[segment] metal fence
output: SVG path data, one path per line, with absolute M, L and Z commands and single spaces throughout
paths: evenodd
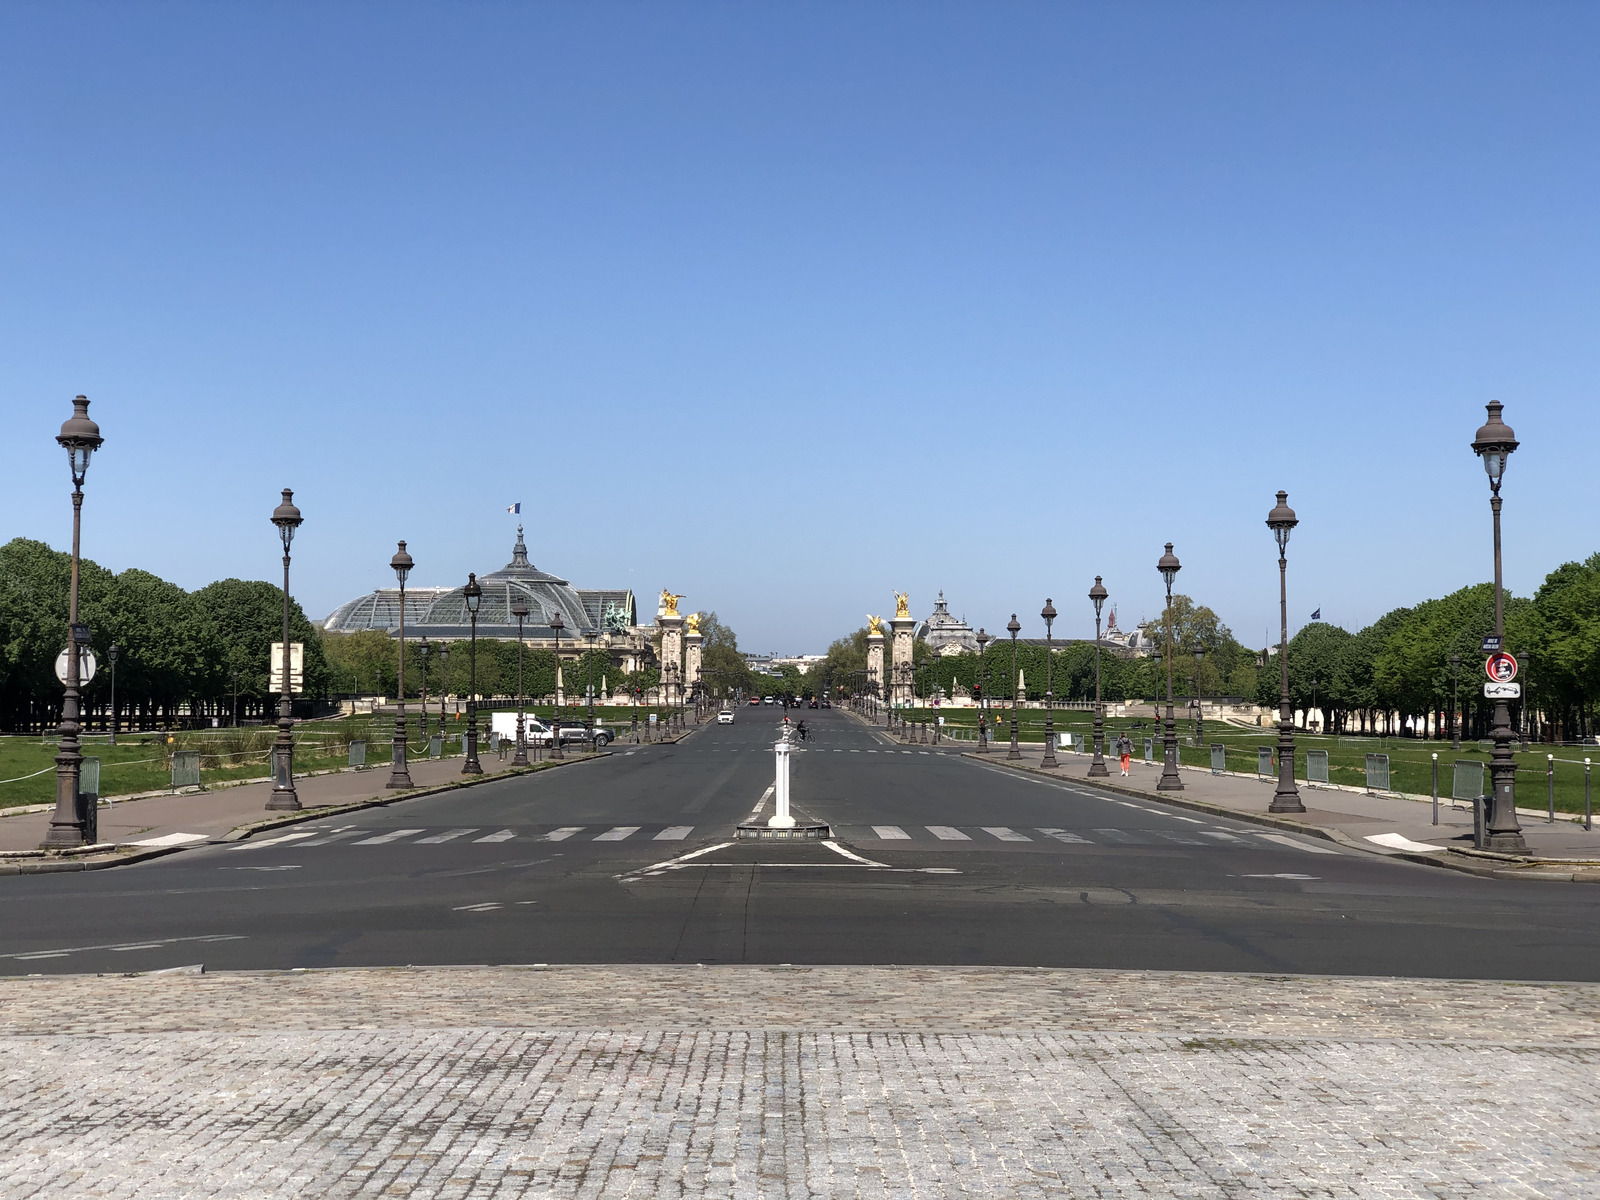
M 1330 785 L 1328 752 L 1324 750 L 1308 750 L 1306 755 L 1307 761 L 1307 784 Z
M 200 785 L 200 751 L 173 751 L 171 763 L 171 787 L 176 788 Z
M 1218 742 L 1210 745 L 1211 767 L 1213 775 L 1221 775 L 1226 769 L 1226 747 Z
M 1366 790 L 1385 792 L 1390 791 L 1390 764 L 1388 755 L 1369 753 L 1366 757 Z
M 1456 760 L 1453 765 L 1452 800 L 1461 801 L 1472 801 L 1484 796 L 1484 765 L 1481 761 L 1471 760 Z
M 1258 777 L 1269 778 L 1275 776 L 1274 759 L 1274 750 L 1270 747 L 1257 747 L 1257 769 Z
M 1144 758 L 1145 763 L 1152 763 L 1155 761 L 1154 752 L 1154 738 L 1146 738 L 1143 740 Z
M 366 762 L 367 741 L 363 739 L 354 739 L 349 743 L 348 752 L 348 765 L 356 769 L 364 766 Z
M 442 757 L 442 748 L 443 740 L 440 735 L 435 734 L 430 737 L 428 741 L 428 757 L 434 759 L 438 759 Z

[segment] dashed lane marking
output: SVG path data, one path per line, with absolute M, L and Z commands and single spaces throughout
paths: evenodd
M 496 843 L 510 840 L 516 836 L 513 830 L 505 829 L 483 837 L 474 839 L 474 843 Z
M 1265 840 L 1306 852 L 1321 854 L 1339 854 L 1337 850 L 1323 847 L 1300 841 L 1287 835 L 1272 833 L 1263 833 L 1256 835 Z
M 694 826 L 671 826 L 657 833 L 652 840 L 663 841 L 683 841 L 692 831 Z
M 905 830 L 898 826 L 890 825 L 875 825 L 871 827 L 876 835 L 882 840 L 909 840 L 910 836 Z
M 561 827 L 546 834 L 543 840 L 550 841 L 563 841 L 582 831 L 583 827 Z
M 470 828 L 461 828 L 449 830 L 433 836 L 419 839 L 415 844 L 421 845 L 426 844 L 441 844 L 477 831 L 476 827 Z
M 940 825 L 936 826 L 931 825 L 924 827 L 938 839 L 948 841 L 970 841 L 971 839 L 969 835 L 954 827 Z
M 397 830 L 353 843 L 353 845 L 379 845 L 391 843 L 405 837 L 411 836 L 425 831 L 421 828 Z
M 982 827 L 985 832 L 1001 841 L 1016 842 L 1028 842 L 1032 839 L 1007 827 Z
M 597 842 L 606 841 L 619 841 L 624 840 L 641 828 L 637 826 L 618 826 L 596 836 L 593 840 Z

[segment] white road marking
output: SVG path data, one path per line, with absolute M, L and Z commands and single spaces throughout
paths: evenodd
M 0 959 L 9 959 L 20 960 L 50 957 L 62 957 L 73 953 L 132 948 L 130 943 L 119 943 L 115 944 L 102 944 L 22 953 L 0 954 Z M 191 936 L 163 939 L 147 944 L 159 946 L 193 942 L 212 942 L 234 940 L 247 940 L 246 935 L 195 935 Z
M 692 832 L 694 826 L 672 826 L 664 829 L 655 835 L 652 840 L 664 841 L 683 840 Z
M 1257 835 L 1263 839 L 1299 850 L 1312 853 L 1323 854 L 1338 854 L 1336 850 L 1301 842 L 1292 837 L 1286 835 L 1273 833 L 1262 833 Z
M 622 841 L 637 831 L 642 827 L 634 826 L 619 826 L 611 829 L 596 836 L 593 840 L 597 842 L 606 841 Z
M 937 838 L 941 840 L 957 840 L 970 841 L 971 837 L 955 827 L 939 825 L 924 827 Z
M 1149 844 L 1147 839 L 1124 830 L 1113 828 L 1099 828 L 1092 830 L 1103 840 L 1116 844 L 1131 844 L 1144 845 Z
M 1238 876 L 1242 878 L 1268 878 L 1301 881 L 1312 881 L 1321 878 L 1304 874 L 1294 873 L 1278 873 L 1274 874 L 1249 874 Z
M 440 844 L 477 831 L 476 827 L 454 829 L 440 834 L 418 840 L 415 844 Z
M 625 879 L 640 875 L 658 873 L 663 870 L 676 869 L 689 864 L 692 860 L 709 853 L 732 846 L 734 842 L 725 842 L 684 854 L 674 859 L 667 860 L 617 877 Z
M 1091 844 L 1088 839 L 1065 830 L 1054 828 L 1040 828 L 1039 832 L 1047 836 L 1066 843 Z
M 1439 851 L 1446 848 L 1440 846 L 1413 841 L 1397 833 L 1392 832 L 1382 834 L 1366 835 L 1365 839 L 1376 844 L 1392 848 L 1413 852 L 1428 852 Z
M 139 846 L 160 847 L 190 844 L 197 841 L 208 841 L 208 835 L 195 834 L 180 832 L 132 842 L 127 844 Z M 313 835 L 309 832 L 290 835 L 290 837 L 305 837 Z
M 909 840 L 910 835 L 899 826 L 889 825 L 875 825 L 871 827 L 878 838 L 885 840 Z
M 760 813 L 768 800 L 773 796 L 776 784 L 768 786 L 759 799 L 756 805 L 751 811 L 752 815 Z
M 1241 841 L 1242 839 L 1233 834 L 1227 832 L 1202 830 L 1202 836 L 1237 842 Z
M 501 904 L 497 902 L 489 902 L 463 906 L 455 906 L 452 911 L 485 912 L 501 908 Z
M 10 955 L 16 961 L 26 961 L 65 957 L 73 951 L 62 950 L 60 951 L 48 951 L 35 953 Z
M 1013 842 L 1028 842 L 1032 839 L 1007 827 L 982 827 L 985 832 L 990 834 L 999 840 Z
M 401 829 L 353 843 L 353 845 L 377 845 L 391 843 L 401 838 L 408 837 L 425 831 L 420 827 L 413 829 Z
M 856 854 L 832 840 L 825 840 L 821 843 L 829 849 L 854 862 L 873 867 L 884 867 L 888 865 L 870 860 Z
M 111 946 L 107 948 L 115 952 L 120 952 L 160 948 L 163 943 L 159 942 L 146 942 Z
M 322 846 L 341 839 L 357 836 L 363 831 L 359 829 L 347 829 L 333 832 L 316 840 L 304 843 L 308 847 Z
M 301 869 L 300 865 L 292 865 L 281 864 L 277 865 L 258 865 L 234 867 L 225 867 L 219 869 L 226 869 L 267 872 Z
M 299 831 L 282 835 L 278 837 L 259 841 L 248 841 L 240 844 L 234 848 L 239 850 L 265 847 L 299 840 L 310 837 L 316 836 L 315 831 Z
M 510 840 L 516 836 L 513 830 L 508 829 L 504 829 L 495 833 L 480 838 L 474 839 L 474 843 L 498 843 Z
M 542 840 L 551 841 L 563 841 L 582 831 L 583 827 L 561 827 L 546 834 Z

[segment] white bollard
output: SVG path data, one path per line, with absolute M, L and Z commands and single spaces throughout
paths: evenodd
M 768 822 L 768 827 L 774 829 L 793 829 L 796 823 L 790 812 L 789 777 L 789 754 L 791 748 L 786 736 L 775 745 L 776 769 L 774 790 L 775 798 L 775 812 Z

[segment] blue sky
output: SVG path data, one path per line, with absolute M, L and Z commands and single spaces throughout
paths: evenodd
M 583 586 L 677 591 L 733 624 L 745 649 L 815 652 L 908 589 L 920 615 L 942 586 L 955 611 L 995 631 L 1015 609 L 1033 636 L 1047 594 L 1068 637 L 1093 630 L 1086 589 L 1102 574 L 1125 625 L 1159 611 L 1162 543 L 1176 542 L 1187 590 L 1257 646 L 1277 619 L 1276 555 L 1263 519 L 1282 486 L 1303 520 L 1291 544 L 1291 612 L 1359 627 L 1383 612 L 1488 577 L 1488 487 L 1467 445 L 1492 398 L 1524 441 L 1506 476 L 1507 584 L 1526 594 L 1558 563 L 1593 553 L 1600 341 L 1600 8 L 1590 4 L 137 4 L 11 3 L 0 8 L 0 490 L 0 533 L 69 545 L 69 482 L 53 435 L 81 390 L 108 439 L 89 476 L 84 553 L 116 569 L 139 565 L 191 588 L 228 575 L 274 579 L 276 492 L 292 485 L 307 519 L 296 545 L 295 592 L 313 617 L 386 581 L 396 538 L 408 538 L 419 584 L 454 584 L 506 561 L 521 500 L 534 562 Z

